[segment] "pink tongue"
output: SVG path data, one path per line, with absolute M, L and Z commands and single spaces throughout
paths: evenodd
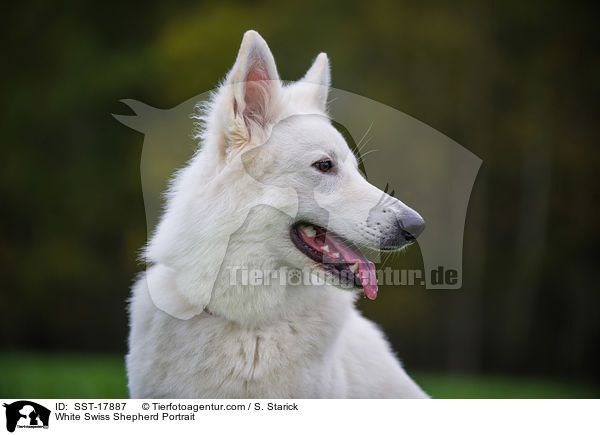
M 359 263 L 359 274 L 365 293 L 368 298 L 372 300 L 376 299 L 378 291 L 378 287 L 376 273 L 375 265 L 371 262 L 369 260 L 365 260 L 365 262 L 361 261 Z
M 340 242 L 334 238 L 327 235 L 326 238 L 326 243 L 334 246 L 335 248 L 343 257 L 348 263 L 358 263 L 359 271 L 359 277 L 364 290 L 367 297 L 373 301 L 376 297 L 378 292 L 378 288 L 375 265 L 371 262 L 353 251 L 343 243 Z

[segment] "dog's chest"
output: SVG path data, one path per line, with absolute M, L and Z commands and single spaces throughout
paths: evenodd
M 195 333 L 197 340 L 190 341 L 188 337 L 177 345 L 179 358 L 174 356 L 171 362 L 179 372 L 188 372 L 193 381 L 187 384 L 191 396 L 217 397 L 313 397 L 325 394 L 323 380 L 331 377 L 330 371 L 333 367 L 331 355 L 332 349 L 329 339 L 322 331 L 318 333 L 311 332 L 305 325 L 287 323 L 266 329 L 242 328 L 217 319 L 206 319 L 198 323 Z M 185 358 L 186 354 L 195 358 Z

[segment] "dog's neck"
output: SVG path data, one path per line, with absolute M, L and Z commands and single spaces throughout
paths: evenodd
M 355 291 L 342 290 L 329 285 L 303 287 L 299 286 L 286 290 L 300 294 L 305 294 L 303 303 L 293 303 L 286 306 L 279 316 L 275 316 L 270 313 L 262 316 L 256 313 L 246 318 L 244 322 L 240 322 L 236 317 L 226 312 L 220 312 L 210 304 L 198 315 L 199 317 L 217 319 L 247 330 L 254 330 L 258 331 L 276 329 L 282 326 L 282 323 L 311 323 L 315 321 L 324 321 L 341 326 L 349 309 L 353 307 L 358 295 Z

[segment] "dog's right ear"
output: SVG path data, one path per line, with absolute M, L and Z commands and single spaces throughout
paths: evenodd
M 242 146 L 251 141 L 258 144 L 267 137 L 269 128 L 276 121 L 281 92 L 281 85 L 272 53 L 263 38 L 256 32 L 251 30 L 245 33 L 236 61 L 226 80 L 225 84 L 230 90 L 231 98 L 225 103 L 229 105 L 228 111 L 233 119 L 235 131 L 230 131 L 230 145 L 236 143 Z

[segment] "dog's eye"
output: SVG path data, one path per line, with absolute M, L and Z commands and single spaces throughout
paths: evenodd
M 312 166 L 314 167 L 318 170 L 325 173 L 330 171 L 333 167 L 333 162 L 330 160 L 321 160 L 321 161 L 314 162 Z

